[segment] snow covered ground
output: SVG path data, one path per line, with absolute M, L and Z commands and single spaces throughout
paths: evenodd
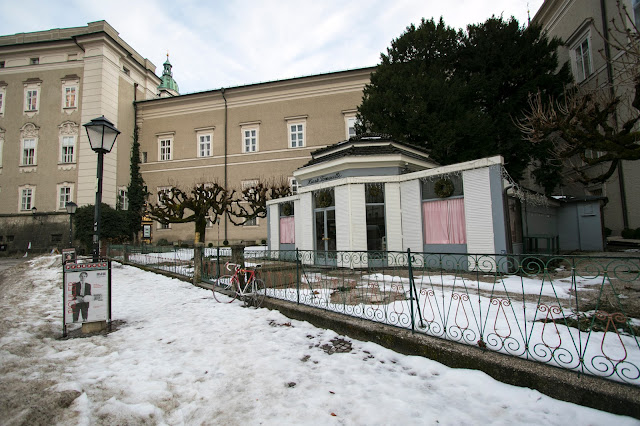
M 113 319 L 118 322 L 117 330 L 105 336 L 61 339 L 62 309 L 62 270 L 59 256 L 43 256 L 6 270 L 0 277 L 0 414 L 0 424 L 188 424 L 344 424 L 348 425 L 425 424 L 537 424 L 626 425 L 640 422 L 549 398 L 536 391 L 502 384 L 481 372 L 449 368 L 425 358 L 401 355 L 372 343 L 353 340 L 303 322 L 292 321 L 277 312 L 264 309 L 242 308 L 240 303 L 217 304 L 209 292 L 177 280 L 113 264 Z

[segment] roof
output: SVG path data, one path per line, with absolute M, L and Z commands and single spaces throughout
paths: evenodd
M 368 133 L 350 138 L 350 139 L 322 148 L 312 152 L 312 159 L 302 167 L 305 167 L 348 156 L 373 156 L 395 154 L 401 154 L 407 157 L 423 161 L 427 160 L 433 162 L 429 157 L 429 151 L 423 148 L 395 141 L 388 135 Z

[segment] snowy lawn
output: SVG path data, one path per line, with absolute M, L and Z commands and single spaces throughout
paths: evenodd
M 3 314 L 0 324 L 0 408 L 2 424 L 239 424 L 403 424 L 548 424 L 615 425 L 639 424 L 638 421 L 551 399 L 535 391 L 503 384 L 478 371 L 449 368 L 425 358 L 401 355 L 375 344 L 341 337 L 331 330 L 318 329 L 305 322 L 292 321 L 277 312 L 264 309 L 242 308 L 240 303 L 217 304 L 209 292 L 180 281 L 113 263 L 113 319 L 122 322 L 110 335 L 61 340 L 62 306 L 62 270 L 59 256 L 40 257 L 5 271 L 0 286 L 0 308 Z

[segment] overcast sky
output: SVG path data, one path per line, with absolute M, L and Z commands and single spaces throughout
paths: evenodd
M 527 9 L 532 18 L 544 0 L 370 0 L 364 1 L 308 0 L 237 1 L 167 0 L 67 0 L 63 3 L 49 0 L 6 0 L 0 2 L 0 31 L 2 35 L 80 26 L 94 21 L 105 20 L 115 28 L 123 39 L 138 52 L 156 65 L 156 72 L 159 76 L 168 50 L 175 78 L 182 93 L 207 90 L 377 65 L 382 51 L 412 23 L 419 23 L 421 18 L 442 17 L 447 25 L 460 29 L 470 23 L 482 22 L 492 15 L 514 16 L 522 24 L 527 23 Z

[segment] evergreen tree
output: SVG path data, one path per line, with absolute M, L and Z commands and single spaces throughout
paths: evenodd
M 402 141 L 420 145 L 431 150 L 432 157 L 443 165 L 500 154 L 505 158 L 506 166 L 514 178 L 519 178 L 526 167 L 533 161 L 546 162 L 543 150 L 524 142 L 514 120 L 520 111 L 526 108 L 529 94 L 541 91 L 546 94 L 558 95 L 571 79 L 567 63 L 558 70 L 556 49 L 561 44 L 558 39 L 548 40 L 538 26 L 521 27 L 514 18 L 508 20 L 492 17 L 483 23 L 468 26 L 466 31 L 458 31 L 445 25 L 444 21 L 423 20 L 417 28 L 413 24 L 398 38 L 393 40 L 364 91 L 363 101 L 359 109 L 360 132 L 365 129 L 375 132 L 387 133 Z
M 130 234 L 137 241 L 138 237 L 138 233 L 141 229 L 141 223 L 145 208 L 145 200 L 148 195 L 145 188 L 145 184 L 140 172 L 140 145 L 138 139 L 138 127 L 135 125 L 131 151 L 130 172 L 130 181 L 127 192 L 129 201 L 128 208 L 128 221 Z

